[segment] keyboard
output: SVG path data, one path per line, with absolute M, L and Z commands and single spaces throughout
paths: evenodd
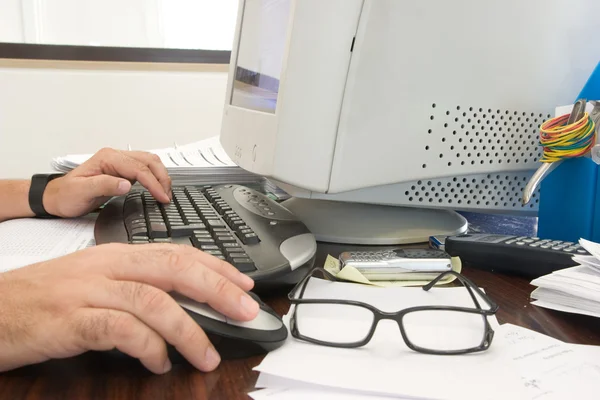
M 147 190 L 137 190 L 111 200 L 101 210 L 96 221 L 94 233 L 97 245 L 116 242 L 134 245 L 150 243 L 174 243 L 192 246 L 226 261 L 255 280 L 256 287 L 296 283 L 313 265 L 316 252 L 316 241 L 314 236 L 297 217 L 280 204 L 260 192 L 241 185 L 196 186 L 172 187 L 173 201 L 166 205 L 156 201 Z

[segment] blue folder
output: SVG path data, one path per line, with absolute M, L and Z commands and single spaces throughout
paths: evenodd
M 600 178 L 599 167 L 590 158 L 575 158 L 566 160 L 545 178 L 540 185 L 540 198 L 538 220 L 538 236 L 542 238 L 576 242 L 581 238 L 600 242 Z M 600 100 L 600 62 L 591 75 L 583 89 L 574 102 L 581 98 L 588 100 Z

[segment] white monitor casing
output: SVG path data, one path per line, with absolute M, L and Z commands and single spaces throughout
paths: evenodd
M 240 0 L 236 37 L 234 41 L 220 141 L 228 154 L 240 167 L 271 179 L 294 197 L 399 206 L 476 211 L 537 214 L 539 195 L 524 207 L 520 202 L 522 191 L 534 170 L 540 165 L 539 125 L 554 114 L 555 107 L 573 103 L 600 59 L 600 41 L 596 41 L 600 2 L 592 0 L 505 0 L 501 1 L 453 0 L 407 1 L 403 0 L 288 0 L 286 12 L 274 17 L 283 28 L 281 70 L 273 72 L 280 85 L 275 109 L 269 113 L 231 104 L 237 64 L 249 69 L 262 60 L 238 59 L 243 24 L 256 27 L 269 21 L 260 21 L 244 9 L 275 0 Z

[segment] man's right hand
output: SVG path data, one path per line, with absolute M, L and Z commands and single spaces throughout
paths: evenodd
M 253 281 L 225 262 L 188 246 L 154 244 L 142 245 L 108 244 L 91 248 L 58 258 L 5 273 L 0 275 L 0 372 L 52 359 L 71 357 L 89 350 L 109 350 L 115 348 L 140 360 L 152 373 L 163 374 L 171 369 L 165 341 L 173 345 L 189 362 L 202 371 L 211 371 L 219 365 L 220 358 L 204 332 L 167 292 L 175 291 L 196 301 L 206 303 L 216 310 L 232 318 L 244 321 L 251 320 L 258 314 L 259 305 L 245 292 L 253 288 Z

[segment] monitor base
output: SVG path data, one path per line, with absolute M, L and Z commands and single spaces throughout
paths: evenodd
M 291 198 L 281 203 L 299 218 L 315 236 L 317 241 L 343 244 L 384 245 L 391 245 L 427 242 L 431 235 L 455 235 L 467 232 L 468 224 L 465 218 L 459 214 L 451 210 L 402 207 L 297 198 Z

